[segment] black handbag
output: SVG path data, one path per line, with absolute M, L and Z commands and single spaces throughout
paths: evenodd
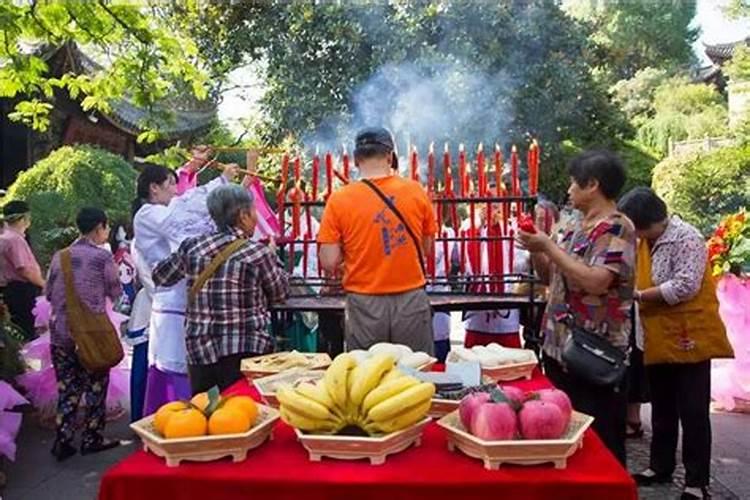
M 619 386 L 625 375 L 628 364 L 628 353 L 612 345 L 607 339 L 600 335 L 576 325 L 571 312 L 566 322 L 570 333 L 562 349 L 561 358 L 568 372 L 594 385 L 605 387 L 614 387 Z M 569 290 L 564 276 L 563 281 L 567 297 Z

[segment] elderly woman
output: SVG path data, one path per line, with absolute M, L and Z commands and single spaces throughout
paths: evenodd
M 158 262 L 168 257 L 186 238 L 212 232 L 215 228 L 206 209 L 206 198 L 211 191 L 229 182 L 235 177 L 238 167 L 234 164 L 227 166 L 221 176 L 202 186 L 189 189 L 180 196 L 176 196 L 176 178 L 174 173 L 162 166 L 145 164 L 137 180 L 137 196 L 133 208 L 134 241 L 132 250 L 135 263 L 142 281 L 148 281 L 150 272 Z M 184 335 L 186 299 L 185 282 L 178 282 L 168 287 L 157 287 L 153 290 L 151 311 L 148 330 L 148 367 L 144 414 L 154 413 L 163 403 L 190 396 L 190 385 L 188 379 Z M 189 163 L 206 164 L 208 151 L 202 150 L 202 156 L 193 158 Z
M 582 218 L 569 220 L 561 229 L 556 242 L 539 229 L 534 233 L 519 231 L 519 239 L 532 254 L 534 265 L 542 280 L 549 283 L 549 298 L 543 321 L 543 359 L 545 372 L 555 386 L 568 393 L 574 408 L 595 417 L 594 427 L 601 439 L 624 466 L 625 462 L 625 425 L 626 401 L 623 384 L 601 385 L 584 375 L 570 371 L 563 358 L 563 350 L 572 334 L 571 322 L 579 329 L 584 329 L 606 340 L 612 348 L 626 352 L 631 328 L 630 311 L 632 306 L 635 274 L 635 231 L 631 222 L 617 209 L 615 200 L 626 180 L 624 167 L 617 156 L 607 151 L 586 151 L 572 160 L 569 167 L 571 182 L 568 192 L 572 205 L 581 212 Z
M 266 245 L 250 240 L 256 227 L 257 216 L 251 195 L 239 185 L 227 185 L 217 189 L 208 196 L 207 204 L 209 212 L 218 229 L 214 232 L 184 241 L 177 250 L 153 269 L 152 277 L 156 286 L 172 286 L 186 277 L 189 294 L 185 338 L 188 362 L 188 371 L 193 394 L 205 391 L 216 385 L 223 390 L 242 378 L 240 362 L 243 358 L 271 352 L 273 348 L 273 339 L 268 330 L 269 320 L 268 305 L 286 300 L 289 290 L 287 276 L 278 263 L 273 250 Z
M 676 216 L 668 216 L 666 204 L 650 188 L 635 188 L 622 197 L 618 206 L 634 223 L 639 239 L 637 266 L 637 289 L 635 293 L 645 334 L 644 361 L 651 392 L 653 433 L 649 469 L 634 476 L 639 486 L 671 482 L 674 470 L 679 424 L 683 430 L 683 461 L 686 472 L 683 499 L 710 498 L 708 490 L 711 452 L 711 430 L 709 414 L 711 358 L 732 357 L 732 352 L 719 314 L 714 282 L 709 269 L 706 245 L 699 231 Z
M 81 237 L 67 249 L 57 253 L 52 259 L 47 282 L 46 295 L 52 306 L 51 337 L 51 356 L 57 380 L 58 397 L 57 410 L 57 433 L 52 453 L 60 462 L 76 453 L 72 440 L 78 424 L 77 419 L 79 405 L 82 401 L 86 410 L 80 454 L 96 453 L 117 446 L 120 442 L 103 439 L 102 432 L 105 425 L 105 407 L 110 371 L 90 373 L 79 362 L 74 342 L 69 331 L 66 303 L 66 278 L 72 281 L 74 292 L 82 303 L 93 313 L 104 313 L 106 299 L 115 300 L 122 294 L 118 271 L 110 252 L 100 247 L 108 240 L 110 230 L 106 214 L 98 208 L 82 208 L 77 216 L 76 223 Z M 71 270 L 69 278 L 61 261 L 61 253 L 70 251 Z

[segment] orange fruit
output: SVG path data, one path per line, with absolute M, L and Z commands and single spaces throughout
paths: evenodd
M 209 400 L 207 392 L 200 392 L 202 393 L 195 394 L 189 402 L 202 411 L 205 412 L 209 404 Z
M 208 422 L 208 431 L 210 435 L 230 434 L 234 434 L 247 432 L 251 427 L 251 423 L 247 415 L 240 410 L 236 409 L 218 408 L 211 416 Z
M 189 408 L 188 404 L 182 401 L 176 401 L 168 403 L 161 406 L 155 414 L 153 424 L 156 430 L 163 435 L 167 422 L 175 412 Z
M 257 419 L 259 411 L 257 403 L 250 396 L 236 396 L 228 398 L 223 404 L 221 408 L 238 410 L 242 412 L 248 417 L 251 427 L 254 425 Z
M 193 408 L 175 411 L 168 420 L 164 430 L 164 436 L 168 439 L 201 436 L 205 435 L 207 431 L 207 420 L 202 412 Z

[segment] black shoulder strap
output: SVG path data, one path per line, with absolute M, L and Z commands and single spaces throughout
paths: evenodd
M 362 179 L 362 182 L 378 195 L 385 204 L 402 223 L 412 240 L 417 252 L 420 266 L 423 275 L 426 279 L 427 274 L 425 269 L 424 258 L 421 244 L 413 231 L 403 216 L 394 204 L 391 199 L 386 196 L 373 182 L 368 179 Z

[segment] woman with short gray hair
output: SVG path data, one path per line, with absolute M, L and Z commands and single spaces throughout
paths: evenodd
M 189 292 L 185 337 L 188 361 L 188 371 L 193 394 L 205 391 L 216 385 L 223 390 L 242 378 L 239 362 L 244 358 L 272 352 L 274 339 L 268 332 L 269 321 L 268 305 L 286 300 L 289 288 L 287 276 L 270 247 L 250 240 L 257 222 L 257 216 L 251 195 L 239 185 L 226 185 L 213 190 L 207 200 L 207 208 L 218 229 L 213 233 L 189 239 L 182 243 L 177 251 L 156 266 L 153 272 L 155 285 L 170 286 L 186 277 Z

